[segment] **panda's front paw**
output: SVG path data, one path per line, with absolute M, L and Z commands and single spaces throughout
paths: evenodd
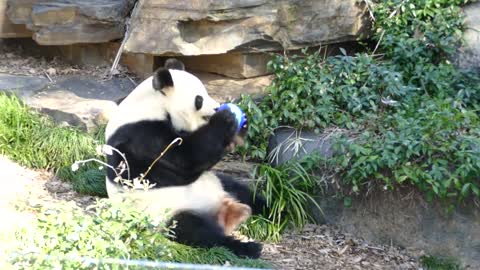
M 225 139 L 225 144 L 229 144 L 232 141 L 237 129 L 237 122 L 235 116 L 231 111 L 227 110 L 222 110 L 215 113 L 210 120 L 210 124 L 217 134 L 216 134 L 219 138 L 224 137 Z

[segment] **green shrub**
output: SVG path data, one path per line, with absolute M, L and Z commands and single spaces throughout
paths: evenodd
M 38 213 L 38 219 L 34 225 L 18 232 L 10 263 L 18 269 L 92 269 L 94 265 L 80 262 L 79 257 L 101 260 L 110 258 L 147 260 L 203 264 L 224 264 L 228 261 L 231 264 L 236 266 L 265 267 L 269 266 L 264 261 L 241 259 L 223 248 L 201 249 L 192 248 L 171 241 L 166 238 L 169 230 L 164 223 L 130 207 L 127 202 L 117 202 L 113 203 L 109 200 L 99 200 L 96 204 L 86 210 L 87 212 L 73 204 L 66 204 L 53 208 Z M 103 269 L 128 269 L 128 267 L 113 264 L 109 265 L 99 265 Z
M 382 98 L 397 99 L 407 96 L 416 90 L 411 87 L 404 85 L 401 74 L 395 71 L 391 65 L 382 65 L 376 62 L 370 55 L 360 54 L 355 57 L 347 56 L 330 57 L 324 61 L 319 53 L 304 56 L 294 56 L 288 59 L 278 55 L 269 64 L 269 68 L 274 70 L 275 77 L 272 83 L 267 89 L 268 93 L 258 105 L 250 97 L 243 95 L 240 105 L 245 110 L 249 120 L 249 137 L 253 140 L 247 141 L 243 153 L 248 153 L 251 158 L 265 159 L 268 138 L 272 133 L 274 128 L 280 126 L 289 126 L 300 129 L 309 129 L 318 132 L 322 129 L 333 125 L 349 128 L 357 128 L 356 120 L 360 118 L 374 117 L 377 113 L 392 110 L 381 103 Z
M 324 58 L 318 53 L 291 57 L 277 56 L 268 65 L 275 77 L 262 100 L 257 103 L 247 96 L 242 96 L 241 106 L 246 112 L 250 125 L 249 136 L 245 147 L 240 149 L 241 154 L 257 160 L 265 160 L 268 139 L 276 127 L 285 126 L 322 132 L 327 128 L 336 128 L 343 131 L 336 144 L 337 156 L 328 162 L 337 171 L 336 177 L 355 194 L 377 185 L 389 189 L 399 184 L 412 184 L 427 194 L 428 198 L 453 198 L 462 199 L 470 195 L 480 197 L 478 175 L 480 171 L 479 123 L 478 114 L 480 95 L 480 75 L 457 69 L 452 63 L 453 54 L 461 43 L 463 24 L 460 5 L 470 1 L 395 0 L 390 1 L 375 1 L 373 7 L 375 33 L 374 39 L 378 44 L 375 54 L 371 51 L 350 56 L 342 48 L 342 55 Z
M 480 119 L 476 112 L 458 107 L 453 99 L 424 101 L 419 107 L 406 108 L 384 118 L 375 131 L 367 130 L 357 136 L 353 141 L 349 138 L 345 138 L 339 143 L 338 150 L 347 154 L 337 156 L 328 162 L 341 168 L 339 177 L 355 191 L 368 186 L 370 182 L 382 183 L 385 189 L 391 189 L 396 184 L 411 184 L 427 194 L 427 198 L 464 198 L 471 194 L 480 197 L 478 177 L 480 173 Z

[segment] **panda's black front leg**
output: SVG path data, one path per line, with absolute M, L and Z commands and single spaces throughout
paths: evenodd
M 188 136 L 184 138 L 183 148 L 186 152 L 184 156 L 188 157 L 191 171 L 202 172 L 209 169 L 219 162 L 224 155 L 225 155 L 227 146 L 232 142 L 236 133 L 237 125 L 235 115 L 228 110 L 223 110 L 214 114 L 211 118 L 208 124 L 202 127 Z

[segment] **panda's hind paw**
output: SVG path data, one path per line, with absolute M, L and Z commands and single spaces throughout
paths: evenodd
M 252 259 L 258 259 L 261 255 L 262 250 L 263 248 L 262 244 L 254 242 L 238 242 L 235 246 L 232 251 L 238 256 L 240 257 L 244 257 Z

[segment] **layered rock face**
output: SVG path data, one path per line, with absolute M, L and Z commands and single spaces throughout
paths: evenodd
M 6 15 L 7 4 L 7 0 L 0 0 L 0 38 L 13 38 L 30 37 L 32 34 L 29 30 L 25 28 L 25 25 L 18 25 L 14 24 L 10 21 Z
M 155 55 L 183 55 L 187 56 L 221 54 L 233 51 L 246 51 L 250 52 L 298 49 L 307 46 L 312 46 L 358 39 L 369 27 L 364 1 L 350 0 L 233 0 L 217 1 L 213 0 L 193 1 L 163 0 L 139 0 L 139 11 L 132 18 L 132 32 L 126 43 L 126 51 L 136 53 L 145 53 Z
M 80 1 L 74 0 L 7 0 L 7 14 L 11 22 L 18 24 L 25 24 L 27 28 L 33 31 L 33 37 L 40 45 L 68 45 L 78 43 L 100 43 L 122 38 L 124 34 L 125 20 L 132 8 L 135 0 L 84 0 Z
M 10 24 L 28 29 L 24 35 L 31 35 L 39 45 L 67 45 L 101 43 L 118 40 L 124 37 L 126 19 L 132 14 L 131 23 L 131 33 L 126 41 L 123 58 L 128 58 L 128 63 L 141 58 L 148 61 L 140 67 L 134 66 L 134 70 L 141 70 L 140 75 L 149 74 L 156 68 L 156 56 L 181 56 L 189 69 L 219 74 L 235 78 L 250 78 L 268 74 L 266 64 L 270 59 L 270 55 L 264 52 L 291 50 L 346 41 L 353 41 L 367 36 L 370 26 L 366 4 L 362 1 L 354 0 L 212 0 L 179 1 L 166 0 L 0 0 L 7 4 L 6 14 Z M 8 36 L 17 36 L 9 30 Z M 81 56 L 77 59 L 93 58 Z M 138 8 L 132 11 L 136 2 Z
M 476 2 L 478 3 L 473 3 L 465 7 L 466 25 L 466 29 L 464 35 L 465 41 L 465 45 L 461 48 L 460 53 L 458 56 L 459 65 L 463 68 L 480 70 L 480 2 Z

